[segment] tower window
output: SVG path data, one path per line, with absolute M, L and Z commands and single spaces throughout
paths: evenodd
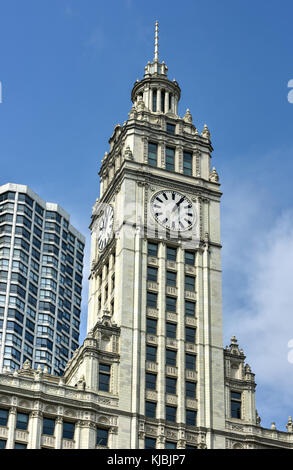
M 176 261 L 177 257 L 177 250 L 176 248 L 168 247 L 167 248 L 167 260 L 172 261 Z
M 166 409 L 166 420 L 172 422 L 176 422 L 176 420 L 177 408 L 172 406 L 168 406 L 167 404 Z
M 176 300 L 178 299 L 171 297 L 167 296 L 166 299 L 166 310 L 170 312 L 176 312 Z
M 111 367 L 110 365 L 104 364 L 101 363 L 99 366 L 99 390 L 109 392 L 110 390 L 110 381 L 111 371 Z
M 170 171 L 174 171 L 175 169 L 175 149 L 173 148 L 166 147 L 166 169 Z
M 185 359 L 185 365 L 186 369 L 195 371 L 196 363 L 196 355 L 186 354 Z
M 153 402 L 146 401 L 145 406 L 145 411 L 146 417 L 155 418 L 156 418 L 156 404 L 157 403 Z
M 2 440 L 1 438 L 0 443 L 0 449 L 5 449 L 6 447 L 6 440 Z
M 176 283 L 177 273 L 172 271 L 167 271 L 166 276 L 166 283 L 168 286 L 172 286 L 176 287 Z
M 186 410 L 186 424 L 190 426 L 196 426 L 196 419 L 197 415 L 196 411 L 190 410 Z
M 175 133 L 175 125 L 168 123 L 167 124 L 166 129 L 168 134 L 174 135 Z
M 8 410 L 4 409 L 0 409 L 0 426 L 6 426 L 8 421 Z
M 151 334 L 156 335 L 157 333 L 157 320 L 149 318 L 147 318 L 147 334 Z
M 185 314 L 189 316 L 195 316 L 195 303 L 187 300 L 185 300 Z
M 174 339 L 176 338 L 176 334 L 177 326 L 176 324 L 167 322 L 166 325 L 166 335 L 168 338 L 172 338 Z
M 156 390 L 156 381 L 157 377 L 156 374 L 146 373 L 146 389 Z
M 186 341 L 191 343 L 195 343 L 195 336 L 196 332 L 195 328 L 187 327 L 185 327 L 185 337 Z
M 156 112 L 157 110 L 157 90 L 155 89 L 153 89 L 153 100 L 152 104 L 153 112 Z
M 153 346 L 147 346 L 146 349 L 146 359 L 147 361 L 156 362 L 157 350 L 157 348 Z
M 176 362 L 177 352 L 169 349 L 166 349 L 166 364 L 172 366 L 176 366 Z
M 196 396 L 196 384 L 194 382 L 186 381 L 186 397 L 188 397 L 194 399 Z
M 177 380 L 174 378 L 167 377 L 166 380 L 166 393 L 171 394 L 176 394 L 176 388 Z
M 97 439 L 96 444 L 100 446 L 105 446 L 105 448 L 108 444 L 108 430 L 106 429 L 101 428 L 97 428 Z
M 192 154 L 188 152 L 184 152 L 183 157 L 183 173 L 187 175 L 192 175 Z
M 175 449 L 177 448 L 177 444 L 174 442 L 170 441 L 166 441 L 165 444 L 165 449 Z
M 196 290 L 195 289 L 195 277 L 186 275 L 185 278 L 185 290 L 192 291 Z
M 158 245 L 156 243 L 148 242 L 148 256 L 157 257 L 158 251 Z
M 63 437 L 64 439 L 68 439 L 72 440 L 74 437 L 75 424 L 71 422 L 66 422 L 65 420 L 63 423 Z
M 145 449 L 155 449 L 156 447 L 156 439 L 147 437 L 145 439 Z
M 195 262 L 195 253 L 193 252 L 185 251 L 185 262 L 186 264 L 194 266 Z
M 29 415 L 24 413 L 17 413 L 16 429 L 23 430 L 27 430 L 28 424 Z
M 55 424 L 55 420 L 50 418 L 43 418 L 43 428 L 42 432 L 43 434 L 53 436 L 54 434 Z
M 147 292 L 147 307 L 154 308 L 156 309 L 157 307 L 157 293 Z
M 149 267 L 147 269 L 147 279 L 148 281 L 157 282 L 157 276 L 158 270 L 157 268 Z
M 148 145 L 148 164 L 155 167 L 157 166 L 157 151 L 158 147 L 157 144 L 153 143 L 150 142 Z
M 172 108 L 172 98 L 173 96 L 170 92 L 169 97 L 169 101 L 168 106 L 169 104 L 169 110 L 173 109 Z
M 241 419 L 241 402 L 242 400 L 241 393 L 231 391 L 231 417 L 234 418 Z

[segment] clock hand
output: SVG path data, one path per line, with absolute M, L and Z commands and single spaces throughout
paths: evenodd
M 172 210 L 171 214 L 172 214 L 177 210 L 178 210 L 180 205 L 184 200 L 186 198 L 182 197 L 175 205 Z

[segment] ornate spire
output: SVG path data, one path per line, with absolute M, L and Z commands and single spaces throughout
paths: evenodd
M 159 30 L 158 21 L 156 21 L 155 26 L 155 49 L 154 62 L 159 62 Z

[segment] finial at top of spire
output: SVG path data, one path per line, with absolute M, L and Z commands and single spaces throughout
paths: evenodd
M 159 61 L 159 28 L 158 21 L 156 21 L 155 26 L 155 52 L 154 61 L 157 62 Z

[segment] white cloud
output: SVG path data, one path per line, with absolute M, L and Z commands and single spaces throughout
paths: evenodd
M 232 334 L 236 335 L 249 363 L 256 374 L 256 381 L 261 392 L 261 401 L 257 400 L 257 407 L 260 413 L 266 416 L 266 427 L 274 420 L 284 426 L 284 419 L 293 413 L 293 364 L 288 360 L 290 351 L 287 344 L 293 339 L 293 279 L 292 275 L 293 259 L 293 210 L 287 210 L 277 216 L 271 210 L 273 198 L 257 187 L 243 183 L 232 188 L 226 188 L 225 192 L 228 202 L 223 212 L 223 229 L 222 240 L 223 244 L 224 298 L 224 344 Z

